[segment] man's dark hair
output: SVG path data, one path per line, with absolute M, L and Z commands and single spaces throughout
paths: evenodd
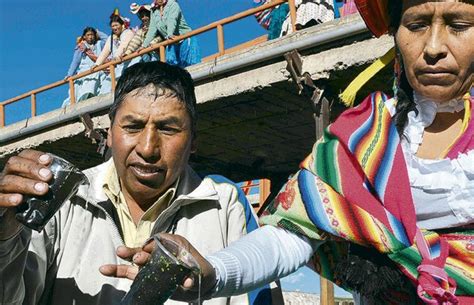
M 154 62 L 138 63 L 124 70 L 123 74 L 118 80 L 115 92 L 114 101 L 109 111 L 109 116 L 112 125 L 117 111 L 124 100 L 127 94 L 138 88 L 144 88 L 151 84 L 155 86 L 157 96 L 164 95 L 171 97 L 175 97 L 185 105 L 186 110 L 190 117 L 191 121 L 191 128 L 194 135 L 195 131 L 196 121 L 197 116 L 196 111 L 196 100 L 193 81 L 189 73 L 185 70 L 179 67 L 156 61 Z

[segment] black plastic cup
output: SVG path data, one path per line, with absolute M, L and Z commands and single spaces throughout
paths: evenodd
M 26 226 L 39 232 L 43 229 L 46 224 L 60 208 L 64 202 L 74 195 L 80 185 L 89 183 L 87 178 L 82 172 L 69 162 L 53 154 L 48 154 L 53 158 L 49 168 L 54 176 L 49 184 L 49 189 L 46 195 L 37 197 L 25 196 L 25 201 L 17 208 L 16 219 Z
M 150 261 L 144 266 L 140 270 L 132 284 L 130 290 L 121 301 L 121 305 L 155 305 L 165 303 L 173 294 L 179 285 L 183 283 L 184 279 L 192 273 L 199 274 L 200 270 L 199 265 L 191 254 L 172 241 L 168 240 L 159 241 L 158 237 L 153 237 L 156 243 L 156 247 L 152 253 Z

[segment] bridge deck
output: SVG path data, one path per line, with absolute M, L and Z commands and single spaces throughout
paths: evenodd
M 325 84 L 330 98 L 334 98 L 366 65 L 382 55 L 393 45 L 391 38 L 387 36 L 377 39 L 372 38 L 364 31 L 328 42 L 317 44 L 301 46 L 302 42 L 348 27 L 360 26 L 362 20 L 356 15 L 300 31 L 277 40 L 269 41 L 242 51 L 221 57 L 215 61 L 192 66 L 189 70 L 195 79 L 199 118 L 198 129 L 198 152 L 191 158 L 194 166 L 200 173 L 215 172 L 223 174 L 235 180 L 263 177 L 284 177 L 297 168 L 298 164 L 310 150 L 315 139 L 314 124 L 310 101 L 298 95 L 297 89 L 286 69 L 286 62 L 282 55 L 271 55 L 273 51 L 296 45 L 303 58 L 303 71 L 309 72 L 316 84 Z M 96 128 L 105 129 L 110 125 L 106 113 L 112 101 L 111 94 L 87 100 L 64 110 L 58 110 L 2 128 L 0 139 L 0 165 L 12 154 L 28 147 L 58 154 L 85 168 L 102 162 L 102 157 L 96 152 L 97 146 L 84 136 L 84 126 L 79 119 L 79 113 L 90 113 Z M 359 93 L 359 99 L 374 90 L 390 90 L 391 75 L 387 68 Z M 335 103 L 332 109 L 333 118 L 339 113 L 342 107 Z M 253 63 L 249 58 L 257 58 Z

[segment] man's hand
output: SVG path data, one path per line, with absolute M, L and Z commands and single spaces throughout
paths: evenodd
M 48 182 L 54 177 L 48 167 L 52 160 L 49 155 L 39 151 L 31 150 L 25 150 L 16 156 L 9 158 L 2 173 L 0 173 L 0 207 L 6 209 L 3 216 L 0 219 L 0 240 L 4 240 L 9 238 L 15 234 L 21 227 L 14 217 L 15 215 L 15 208 L 23 202 L 25 195 L 33 195 L 38 196 L 45 195 L 48 191 Z
M 108 276 L 123 278 L 127 278 L 131 280 L 134 280 L 139 270 L 139 266 L 142 267 L 147 263 L 149 259 L 143 260 L 137 259 L 142 263 L 139 265 L 135 263 L 135 256 L 140 257 L 143 255 L 150 255 L 152 248 L 149 253 L 144 250 L 146 245 L 142 248 L 131 248 L 123 246 L 118 247 L 116 251 L 117 256 L 125 260 L 129 261 L 133 263 L 132 265 L 124 265 L 126 264 L 118 265 L 112 264 L 100 266 L 99 270 L 103 275 Z M 145 249 L 149 250 L 148 248 Z
M 132 265 L 105 265 L 100 268 L 100 272 L 105 275 L 123 278 L 134 280 L 140 268 L 144 266 L 150 259 L 152 253 L 156 246 L 155 240 L 151 240 L 141 248 L 129 248 L 122 246 L 117 249 L 118 256 L 133 263 Z M 160 233 L 159 236 L 160 241 L 169 240 L 177 244 L 182 248 L 190 253 L 195 259 L 199 265 L 201 270 L 201 294 L 206 295 L 216 282 L 216 277 L 214 269 L 186 239 L 178 235 Z M 172 297 L 172 299 L 183 301 L 193 301 L 198 297 L 199 285 L 197 275 L 193 274 L 186 278 L 180 287 L 176 291 Z

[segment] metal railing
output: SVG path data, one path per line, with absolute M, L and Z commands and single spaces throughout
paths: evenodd
M 296 31 L 295 23 L 296 17 L 296 9 L 294 0 L 273 0 L 272 2 L 247 10 L 226 18 L 217 21 L 184 34 L 148 47 L 126 56 L 111 61 L 81 73 L 72 76 L 66 79 L 55 82 L 4 101 L 0 103 L 0 127 L 5 127 L 5 106 L 17 102 L 30 96 L 31 112 L 31 117 L 37 116 L 37 94 L 60 86 L 69 83 L 70 105 L 76 104 L 74 81 L 83 77 L 108 69 L 110 74 L 111 82 L 111 92 L 114 93 L 116 81 L 115 70 L 115 66 L 124 62 L 154 51 L 158 51 L 160 56 L 160 61 L 165 61 L 166 57 L 165 50 L 166 46 L 173 44 L 185 39 L 216 29 L 217 33 L 217 41 L 218 53 L 207 57 L 211 59 L 227 54 L 229 49 L 226 50 L 224 36 L 224 25 L 228 24 L 284 3 L 288 3 L 290 11 L 291 25 L 294 31 Z M 263 40 L 255 39 L 255 44 L 259 43 Z M 235 47 L 231 50 L 235 51 L 239 49 Z M 249 43 L 244 43 L 247 48 Z

